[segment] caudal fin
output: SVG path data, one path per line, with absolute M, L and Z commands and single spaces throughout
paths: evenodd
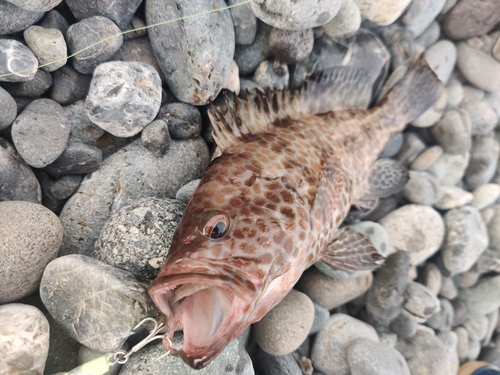
M 441 82 L 429 66 L 423 54 L 411 65 L 406 75 L 392 88 L 380 104 L 383 108 L 395 114 L 397 118 L 398 126 L 401 127 L 414 120 L 429 108 L 437 102 L 444 88 Z

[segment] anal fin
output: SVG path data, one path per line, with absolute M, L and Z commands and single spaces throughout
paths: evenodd
M 320 260 L 334 268 L 342 270 L 349 273 L 353 273 L 362 270 L 370 270 L 374 269 L 383 263 L 384 257 L 378 251 L 367 237 L 361 233 L 349 227 L 343 227 L 336 232 L 336 235 L 332 242 L 324 249 Z

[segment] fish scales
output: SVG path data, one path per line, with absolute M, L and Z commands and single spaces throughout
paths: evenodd
M 191 200 L 173 238 L 172 245 L 162 270 L 150 289 L 150 294 L 157 306 L 165 315 L 169 329 L 163 340 L 165 348 L 178 355 L 194 368 L 204 367 L 234 338 L 252 323 L 259 320 L 287 294 L 307 267 L 320 260 L 350 272 L 360 269 L 372 269 L 379 264 L 380 256 L 370 242 L 359 233 L 339 227 L 354 203 L 375 197 L 368 192 L 379 191 L 370 186 L 372 167 L 389 138 L 435 102 L 443 87 L 421 57 L 401 82 L 375 107 L 366 110 L 368 91 L 363 76 L 339 68 L 335 73 L 325 74 L 301 90 L 261 94 L 249 99 L 245 107 L 241 102 L 227 103 L 226 110 L 216 108 L 212 117 L 215 138 L 223 152 L 209 166 Z M 183 325 L 184 343 L 174 347 L 171 340 L 178 325 Z

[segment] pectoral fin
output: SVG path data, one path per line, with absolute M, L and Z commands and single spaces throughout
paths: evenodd
M 363 199 L 370 198 L 385 198 L 397 193 L 403 189 L 409 179 L 409 174 L 407 169 L 398 162 L 391 159 L 380 159 L 376 161 L 371 169 L 367 182 L 367 188 L 365 193 Z
M 383 263 L 384 257 L 378 251 L 367 237 L 361 233 L 354 230 L 349 227 L 343 227 L 337 231 L 336 235 L 333 241 L 324 249 L 320 260 L 325 263 L 335 268 L 351 273 L 361 270 L 370 270 L 375 268 Z

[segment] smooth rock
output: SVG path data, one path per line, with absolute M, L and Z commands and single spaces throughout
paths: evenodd
M 29 166 L 19 155 L 11 143 L 0 137 L 0 179 L 1 183 L 0 190 L 0 201 L 26 201 L 40 204 L 42 201 L 40 184 Z
M 444 7 L 446 0 L 436 0 L 434 1 L 420 0 L 412 1 L 405 14 L 402 18 L 402 22 L 405 24 L 407 29 L 412 32 L 417 37 L 421 35 L 434 20 Z
M 458 155 L 454 154 L 443 153 L 434 164 L 427 169 L 428 172 L 436 177 L 441 185 L 447 185 L 452 186 L 458 183 L 462 178 L 469 163 L 470 155 L 469 153 L 459 154 Z
M 322 26 L 326 34 L 332 38 L 347 38 L 351 36 L 360 28 L 361 22 L 361 14 L 355 0 L 343 0 L 339 11 L 335 17 L 329 22 Z
M 404 139 L 403 144 L 396 158 L 401 164 L 405 166 L 409 166 L 426 148 L 425 143 L 415 133 L 407 132 L 409 133 L 404 132 L 403 135 Z
M 471 124 L 471 131 L 472 135 L 489 135 L 498 123 L 498 116 L 490 105 L 485 101 L 473 101 L 466 104 L 462 106 L 463 109 L 469 116 Z
M 445 153 L 452 154 L 463 154 L 470 151 L 472 141 L 471 138 L 471 122 L 467 113 L 461 110 L 448 110 L 431 130 L 432 134 L 442 147 Z
M 394 252 L 398 250 L 402 250 L 407 251 L 411 258 L 414 265 L 417 265 L 435 253 L 440 247 L 444 237 L 444 222 L 440 215 L 433 209 L 427 206 L 411 204 L 408 204 L 390 213 L 378 221 L 386 229 L 389 239 L 389 252 Z
M 437 146 L 432 146 L 428 148 L 419 155 L 410 165 L 410 169 L 414 170 L 423 171 L 425 170 L 435 163 L 438 159 L 443 153 L 443 150 L 441 146 L 435 145 Z
M 405 292 L 406 303 L 403 308 L 405 312 L 409 313 L 411 317 L 419 323 L 423 323 L 435 312 L 439 309 L 439 301 L 436 296 L 433 295 L 432 291 L 428 289 L 425 285 L 415 282 L 410 282 Z
M 398 316 L 391 321 L 389 326 L 390 330 L 394 333 L 399 337 L 412 337 L 416 332 L 418 327 L 418 323 L 412 314 L 404 310 L 398 315 Z
M 473 0 L 463 0 L 453 7 L 446 15 L 443 22 L 443 30 L 450 39 L 464 39 L 484 34 L 490 31 L 500 20 L 500 1 L 496 0 L 490 0 L 477 2 Z
M 491 313 L 494 310 L 500 308 L 500 276 L 494 276 L 492 277 L 486 277 L 479 280 L 475 286 L 468 288 L 459 290 L 459 298 L 464 301 L 467 306 L 470 316 L 477 316 Z
M 90 87 L 91 77 L 87 75 L 79 73 L 69 65 L 66 65 L 52 73 L 53 79 L 53 84 L 50 90 L 50 97 L 57 102 L 62 105 L 72 104 L 86 97 L 89 87 Z
M 0 130 L 3 130 L 7 128 L 12 124 L 15 119 L 17 115 L 17 106 L 15 101 L 13 97 L 4 89 L 0 86 Z
M 429 65 L 439 79 L 445 84 L 448 82 L 454 69 L 457 57 L 457 51 L 455 45 L 451 42 L 447 40 L 441 40 L 429 47 L 425 52 L 425 57 Z
M 61 177 L 54 181 L 54 184 L 50 187 L 50 191 L 56 199 L 63 200 L 69 198 L 76 190 L 79 186 L 83 177 L 82 175 L 66 175 Z
M 57 256 L 62 240 L 62 227 L 59 218 L 42 205 L 28 202 L 16 201 L 0 202 L 0 221 L 2 225 L 0 229 L 0 268 L 2 272 L 0 278 L 0 303 L 16 301 L 31 294 L 37 290 L 45 267 L 49 262 Z
M 440 187 L 439 183 L 435 177 L 424 171 L 419 171 L 411 170 L 409 172 L 410 178 L 403 190 L 403 196 L 412 203 L 431 206 L 440 198 Z
M 96 171 L 99 167 L 102 161 L 102 151 L 96 147 L 83 143 L 75 142 L 70 144 L 57 159 L 52 163 L 46 166 L 45 169 L 48 173 L 55 177 L 68 174 L 87 174 Z
M 447 359 L 448 365 L 447 374 L 452 375 L 457 374 L 460 362 L 458 358 L 457 351 L 458 338 L 455 332 L 449 331 L 443 331 L 438 334 L 438 338 L 442 341 L 445 346 L 446 351 L 447 355 Z
M 493 204 L 500 196 L 500 185 L 492 183 L 490 184 L 486 184 L 481 186 L 477 188 L 472 192 L 473 198 L 469 204 L 479 210 L 481 210 Z
M 45 13 L 43 17 L 39 23 L 39 26 L 49 29 L 56 29 L 61 32 L 64 37 L 69 27 L 68 21 L 56 10 L 50 10 Z
M 417 281 L 427 287 L 431 291 L 434 296 L 437 296 L 440 290 L 442 285 L 442 281 L 443 277 L 437 265 L 431 262 L 427 262 L 422 270 L 418 272 L 418 277 Z
M 423 113 L 416 119 L 411 123 L 413 126 L 421 128 L 426 128 L 436 124 L 443 114 L 447 101 L 447 94 L 446 90 L 443 90 L 442 93 L 437 102 Z
M 323 329 L 327 324 L 329 320 L 330 315 L 329 310 L 315 303 L 313 303 L 314 309 L 314 318 L 313 323 L 309 332 L 309 335 L 316 333 Z
M 273 28 L 270 33 L 269 40 L 269 44 L 270 52 L 281 62 L 288 64 L 294 63 L 303 60 L 312 52 L 314 41 L 313 33 L 311 29 L 293 31 L 289 30 L 284 30 Z
M 455 332 L 457 336 L 457 354 L 460 361 L 462 362 L 467 354 L 469 340 L 467 331 L 464 327 L 460 326 L 455 328 L 454 327 L 453 332 Z
M 175 199 L 186 204 L 187 204 L 193 195 L 201 180 L 202 179 L 195 179 L 180 188 L 176 194 Z
M 90 120 L 88 116 L 88 110 L 85 101 L 81 100 L 63 107 L 66 112 L 69 119 L 71 128 L 68 142 L 71 144 L 76 143 L 82 143 L 91 145 L 95 143 L 99 138 L 105 134 L 105 131 Z
M 50 88 L 53 83 L 53 80 L 51 74 L 45 71 L 39 69 L 32 80 L 28 81 L 20 82 L 7 82 L 3 84 L 4 89 L 8 91 L 12 95 L 15 97 L 18 96 L 28 98 L 38 98 Z
M 0 366 L 2 374 L 22 375 L 35 374 L 43 374 L 49 348 L 49 324 L 42 312 L 35 307 L 23 304 L 15 303 L 0 306 L 0 334 L 2 338 L 0 341 L 0 350 L 2 354 L 0 358 Z
M 31 11 L 23 9 L 6 0 L 0 0 L 0 35 L 4 35 L 13 34 L 23 30 L 41 19 L 44 13 L 37 11 Z M 4 64 L 0 64 L 1 67 Z
M 448 83 L 446 87 L 447 95 L 447 101 L 446 108 L 451 109 L 455 108 L 462 102 L 463 98 L 463 87 L 461 83 L 457 80 L 453 78 L 451 78 Z
M 148 29 L 149 38 L 154 52 L 167 81 L 168 86 L 179 100 L 195 105 L 203 105 L 215 99 L 225 82 L 233 59 L 235 44 L 234 29 L 229 11 L 207 13 L 201 18 L 184 19 L 180 28 L 179 23 L 168 23 Z M 203 2 L 187 3 L 181 0 L 147 0 L 146 5 L 146 20 L 148 25 L 189 15 L 207 12 L 216 8 L 221 8 L 227 6 L 223 0 L 215 0 L 211 2 Z
M 170 103 L 162 106 L 157 114 L 157 118 L 166 121 L 168 124 L 168 129 L 170 134 L 173 139 L 187 139 L 197 137 L 201 134 L 202 126 L 202 118 L 199 109 L 192 105 L 184 103 Z
M 270 56 L 270 52 L 269 39 L 272 28 L 266 24 L 262 23 L 257 23 L 257 30 L 254 41 L 250 44 L 246 45 L 236 45 L 234 53 L 234 60 L 237 64 L 241 75 L 248 75 L 254 71 L 264 59 Z
M 442 285 L 439 294 L 442 297 L 451 300 L 455 299 L 458 295 L 458 290 L 452 277 L 444 277 L 443 275 L 442 281 Z
M 110 266 L 91 258 L 80 255 L 68 255 L 54 260 L 45 268 L 40 287 L 40 294 L 42 301 L 56 321 L 63 326 L 71 337 L 89 348 L 103 353 L 115 351 L 121 347 L 129 335 L 133 327 L 147 315 L 150 308 L 147 295 L 147 285 L 136 281 L 131 273 Z M 66 276 L 71 272 L 71 278 Z
M 424 49 L 428 48 L 438 41 L 439 38 L 441 33 L 440 25 L 437 21 L 433 21 L 421 35 L 417 38 L 416 39 L 417 43 L 421 45 Z M 456 58 L 456 50 L 455 52 L 455 60 Z
M 481 351 L 481 345 L 479 341 L 471 340 L 469 340 L 469 344 L 467 353 L 465 361 L 473 361 L 478 358 Z
M 492 92 L 496 90 L 500 87 L 500 62 L 495 60 L 491 55 L 470 46 L 467 43 L 461 42 L 457 44 L 457 64 L 458 68 L 464 77 L 472 84 L 476 87 L 487 92 Z
M 174 232 L 185 209 L 184 204 L 172 199 L 142 198 L 125 207 L 110 217 L 104 226 L 95 244 L 94 251 L 92 257 L 110 265 L 130 272 L 141 279 L 151 280 L 156 277 L 168 253 Z
M 123 42 L 123 38 L 117 25 L 108 18 L 100 16 L 95 16 L 86 18 L 81 21 L 70 26 L 67 32 L 66 37 L 69 52 L 72 54 L 82 51 L 71 59 L 74 69 L 83 74 L 87 74 L 92 73 L 97 66 L 111 58 L 116 51 L 120 48 Z M 101 40 L 106 40 L 102 44 Z
M 314 340 L 311 352 L 311 357 L 314 368 L 318 371 L 325 375 L 349 375 L 350 373 L 347 352 L 349 346 L 354 339 L 361 338 L 366 338 L 378 343 L 379 339 L 373 327 L 359 320 L 347 315 L 338 313 L 331 316 L 327 326 L 317 334 Z
M 156 156 L 161 156 L 165 151 L 167 149 L 171 139 L 168 127 L 167 122 L 162 120 L 155 120 L 144 128 L 141 134 L 141 141 L 142 145 Z
M 314 307 L 312 302 L 309 297 L 302 293 L 292 289 L 285 297 L 282 301 L 271 310 L 259 321 L 254 324 L 253 328 L 255 335 L 255 340 L 263 350 L 273 355 L 284 355 L 292 352 L 298 348 L 306 338 L 312 326 L 314 318 Z
M 448 299 L 440 298 L 439 301 L 439 309 L 432 314 L 427 320 L 425 324 L 430 327 L 437 331 L 442 331 L 440 332 L 448 331 L 452 328 L 455 316 L 455 314 L 453 306 Z
M 500 204 L 496 204 L 492 207 L 493 209 L 493 215 L 487 226 L 488 230 L 488 234 L 490 242 L 490 247 L 494 250 L 500 252 Z
M 293 30 L 301 30 L 321 26 L 330 21 L 339 11 L 342 1 L 334 0 L 327 2 L 319 2 L 312 0 L 306 0 L 298 2 L 290 2 L 286 0 L 259 0 L 249 3 L 249 5 L 256 17 L 267 24 L 278 29 Z
M 488 319 L 484 314 L 479 316 L 474 316 L 470 317 L 463 322 L 464 328 L 468 331 L 468 335 L 470 340 L 480 341 L 486 336 L 488 325 Z
M 469 164 L 465 173 L 465 183 L 470 190 L 473 190 L 480 186 L 490 182 L 494 175 L 497 168 L 499 155 L 500 155 L 500 143 L 495 138 L 486 136 L 476 136 L 473 142 Z
M 258 374 L 263 375 L 276 375 L 280 374 L 293 375 L 303 375 L 301 368 L 295 359 L 293 353 L 281 356 L 275 356 L 268 353 L 261 349 L 257 346 L 253 355 L 253 365 Z
M 410 2 L 410 0 L 385 0 L 381 1 L 379 0 L 374 1 L 358 0 L 354 0 L 359 8 L 362 15 L 377 25 L 385 26 L 391 24 L 399 18 Z
M 38 61 L 32 51 L 16 40 L 12 39 L 0 39 L 0 82 L 22 82 L 32 80 L 35 76 L 38 66 Z M 0 21 L 2 17 L 2 4 L 0 1 Z
M 23 9 L 33 11 L 44 12 L 52 9 L 58 5 L 63 0 L 9 0 L 9 2 Z
M 241 45 L 247 45 L 253 43 L 256 34 L 257 28 L 257 20 L 251 9 L 248 4 L 243 4 L 232 8 L 231 7 L 230 11 L 232 18 L 234 29 L 235 39 L 235 43 Z M 233 5 L 242 3 L 237 0 L 229 0 L 227 5 Z
M 461 105 L 464 107 L 470 104 L 472 104 L 483 100 L 485 96 L 485 92 L 482 90 L 467 84 L 463 84 L 463 97 Z
M 37 58 L 40 65 L 46 65 L 40 68 L 51 73 L 66 64 L 67 48 L 63 35 L 58 29 L 49 29 L 39 26 L 31 26 L 22 33 L 28 46 L 33 52 Z

